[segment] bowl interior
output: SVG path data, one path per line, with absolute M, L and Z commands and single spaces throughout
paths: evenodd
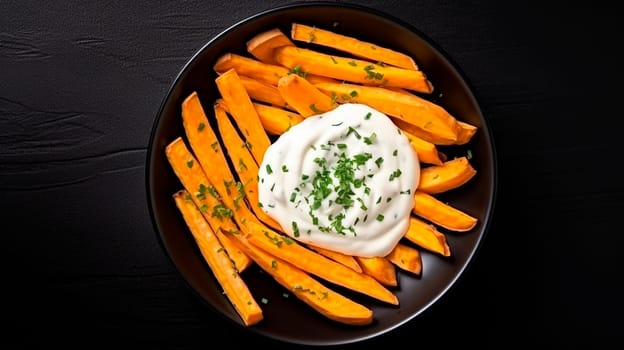
M 165 154 L 165 146 L 175 138 L 184 134 L 180 114 L 181 101 L 191 92 L 197 91 L 204 106 L 211 107 L 218 95 L 214 81 L 216 74 L 212 68 L 217 58 L 226 51 L 246 55 L 245 42 L 258 32 L 278 27 L 285 33 L 290 33 L 290 23 L 297 22 L 329 29 L 410 54 L 433 83 L 435 90 L 433 94 L 425 97 L 442 106 L 459 119 L 477 126 L 479 130 L 468 145 L 442 148 L 449 157 L 464 155 L 470 150 L 473 156 L 471 162 L 478 173 L 467 185 L 439 196 L 445 201 L 479 219 L 479 225 L 467 233 L 446 232 L 453 256 L 448 259 L 422 251 L 423 267 L 421 276 L 413 276 L 398 270 L 400 288 L 395 291 L 401 306 L 390 307 L 348 292 L 344 293 L 372 308 L 375 315 L 374 324 L 364 327 L 349 327 L 331 322 L 294 298 L 283 298 L 283 288 L 253 266 L 242 274 L 254 294 L 269 299 L 271 304 L 265 306 L 265 319 L 248 330 L 285 342 L 314 345 L 327 345 L 349 343 L 370 338 L 393 329 L 411 320 L 435 302 L 451 287 L 473 258 L 485 234 L 493 207 L 496 179 L 493 147 L 488 126 L 477 101 L 468 83 L 454 63 L 425 35 L 409 25 L 380 12 L 354 5 L 318 3 L 305 3 L 286 6 L 260 13 L 235 24 L 210 41 L 193 56 L 177 76 L 163 102 L 154 123 L 149 144 L 146 169 L 149 210 L 157 233 L 164 249 L 176 268 L 196 294 L 213 310 L 240 327 L 244 327 L 207 266 L 172 199 L 172 194 L 183 187 L 169 166 Z M 211 108 L 204 108 L 211 119 Z

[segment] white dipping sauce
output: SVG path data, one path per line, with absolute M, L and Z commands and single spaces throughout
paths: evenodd
M 331 111 L 307 118 L 280 136 L 267 150 L 259 170 L 259 204 L 263 210 L 280 224 L 286 234 L 301 242 L 351 255 L 364 257 L 387 256 L 406 232 L 413 203 L 413 196 L 419 181 L 420 167 L 417 155 L 408 139 L 386 115 L 363 104 L 347 103 L 339 106 Z

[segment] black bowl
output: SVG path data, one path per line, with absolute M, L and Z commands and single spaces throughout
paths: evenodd
M 351 343 L 371 338 L 396 328 L 416 317 L 433 304 L 451 288 L 473 259 L 486 233 L 491 217 L 495 200 L 496 172 L 494 149 L 488 125 L 466 79 L 458 68 L 444 52 L 415 28 L 384 13 L 360 6 L 331 3 L 302 3 L 277 8 L 254 15 L 232 26 L 214 38 L 199 50 L 182 69 L 165 97 L 154 124 L 150 140 L 146 166 L 148 202 L 154 226 L 164 249 L 181 275 L 196 294 L 212 309 L 236 326 L 244 327 L 254 332 L 283 342 L 312 345 L 331 345 Z M 443 200 L 479 219 L 478 225 L 471 232 L 460 233 L 446 232 L 453 256 L 448 259 L 422 251 L 423 268 L 421 277 L 398 271 L 400 288 L 395 290 L 401 305 L 394 307 L 349 294 L 353 298 L 372 308 L 375 316 L 372 325 L 353 327 L 335 323 L 321 316 L 296 298 L 283 298 L 284 289 L 267 275 L 254 268 L 245 271 L 243 276 L 255 296 L 269 299 L 270 303 L 263 306 L 265 317 L 259 324 L 249 327 L 243 325 L 238 315 L 226 298 L 200 253 L 172 198 L 172 194 L 183 187 L 168 164 L 165 154 L 165 146 L 177 137 L 184 135 L 180 114 L 181 101 L 193 91 L 197 91 L 206 111 L 212 111 L 211 107 L 218 94 L 214 81 L 216 77 L 213 67 L 216 58 L 227 51 L 246 55 L 245 42 L 259 32 L 278 27 L 288 34 L 292 21 L 329 29 L 410 54 L 432 82 L 436 90 L 429 99 L 445 108 L 454 116 L 479 128 L 470 143 L 461 147 L 447 147 L 442 150 L 450 157 L 460 154 L 472 153 L 471 161 L 478 174 L 462 187 L 439 196 Z

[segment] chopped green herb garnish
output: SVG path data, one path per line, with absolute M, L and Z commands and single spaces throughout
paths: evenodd
M 220 200 L 220 196 L 219 196 L 215 187 L 213 186 L 208 186 L 207 191 L 210 195 L 219 200 Z
M 311 112 L 317 113 L 317 114 L 322 112 L 316 107 L 314 103 L 312 104 L 310 104 L 309 108 L 313 111 Z
M 377 136 L 376 133 L 373 132 L 369 137 L 364 137 L 364 143 L 367 143 L 365 144 L 370 145 L 374 143 L 376 139 Z
M 375 67 L 374 65 L 367 65 L 364 69 L 367 75 L 366 74 L 366 79 L 382 80 L 383 78 L 383 74 L 378 72 L 376 72 L 374 71 Z
M 205 195 L 207 188 L 203 183 L 199 185 L 198 191 L 196 194 L 196 198 L 201 199 L 199 200 L 203 200 L 205 199 Z
M 399 177 L 402 173 L 400 169 L 396 169 L 398 170 L 393 171 L 391 175 L 389 177 L 389 181 L 393 181 L 394 179 Z
M 246 164 L 245 163 L 242 158 L 239 158 L 238 166 L 241 171 L 247 170 L 248 169 Z
M 231 218 L 233 214 L 233 211 L 221 203 L 219 203 L 213 207 L 212 216 L 213 217 L 217 217 L 215 218 L 222 219 Z
M 293 221 L 292 222 L 292 228 L 294 237 L 299 237 L 300 234 L 297 222 Z
M 378 167 L 379 168 L 380 168 L 382 163 L 383 163 L 384 160 L 383 157 L 380 157 L 376 159 L 375 162 L 375 163 Z
M 350 126 L 347 132 L 347 136 L 354 134 L 355 136 L 358 140 L 362 138 L 362 136 L 351 126 Z
M 307 72 L 304 72 L 302 69 L 300 64 L 298 64 L 289 70 L 287 74 L 295 74 L 301 77 L 306 78 L 307 76 Z

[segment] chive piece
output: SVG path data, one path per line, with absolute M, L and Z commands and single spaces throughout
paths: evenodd
M 309 107 L 312 111 L 313 112 L 319 114 L 317 113 L 321 113 L 321 111 L 316 107 L 314 103 L 311 103 Z
M 300 234 L 297 222 L 293 221 L 292 222 L 291 226 L 292 224 L 293 233 L 295 237 L 299 237 Z
M 365 144 L 370 145 L 374 143 L 376 139 L 377 136 L 375 132 L 374 132 L 368 137 L 364 137 L 364 143 L 367 143 Z
M 375 163 L 378 167 L 379 168 L 380 168 L 382 163 L 383 163 L 384 159 L 381 157 L 380 157 L 376 159 L 375 162 Z
M 287 74 L 295 74 L 301 77 L 306 78 L 307 76 L 307 72 L 305 72 L 301 69 L 301 65 L 299 64 L 298 64 L 289 70 Z
M 394 171 L 389 177 L 389 181 L 392 181 L 396 178 L 400 177 L 400 176 L 402 173 L 400 169 L 398 169 Z

